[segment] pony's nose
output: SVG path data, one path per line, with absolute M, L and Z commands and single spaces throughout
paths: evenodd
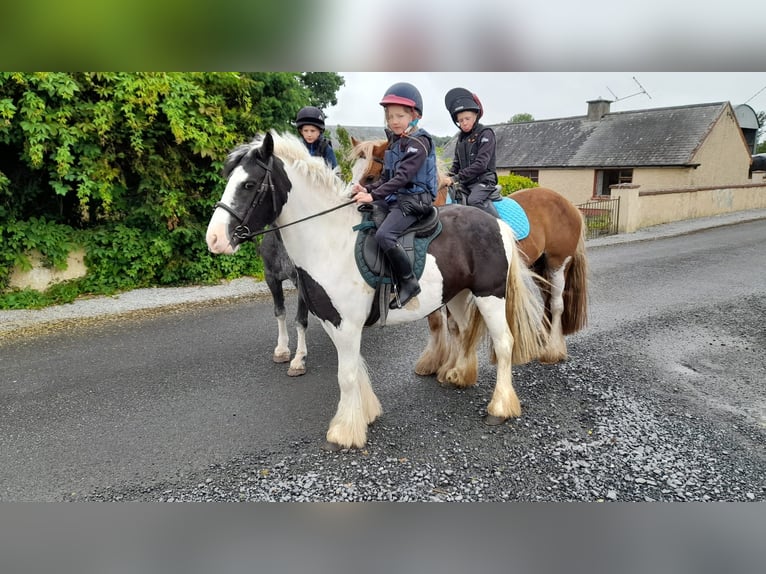
M 217 231 L 211 230 L 210 229 L 206 235 L 206 241 L 208 249 L 210 252 L 218 254 L 222 252 L 224 247 L 222 243 L 229 243 L 225 241 L 222 242 L 220 233 Z

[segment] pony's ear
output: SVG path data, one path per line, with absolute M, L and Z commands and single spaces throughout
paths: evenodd
M 262 149 L 263 159 L 266 160 L 273 155 L 274 147 L 274 141 L 271 132 L 267 132 L 261 149 Z
M 360 143 L 362 143 L 358 140 L 353 136 L 351 136 L 351 142 L 353 147 L 356 147 Z

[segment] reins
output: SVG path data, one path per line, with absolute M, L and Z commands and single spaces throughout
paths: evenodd
M 265 196 L 266 191 L 274 192 L 274 185 L 272 180 L 271 173 L 273 162 L 273 158 L 269 158 L 268 164 L 263 163 L 259 158 L 256 162 L 259 166 L 263 167 L 266 172 L 264 178 L 254 196 L 250 206 L 244 216 L 240 216 L 231 207 L 224 203 L 219 201 L 214 205 L 214 209 L 221 207 L 241 223 L 233 231 L 232 236 L 241 241 L 246 241 L 263 234 L 276 231 L 320 216 L 354 203 L 355 201 L 351 200 L 329 209 L 280 226 L 271 226 L 267 229 L 255 232 L 252 232 L 247 226 L 242 224 L 248 219 L 251 211 L 261 204 Z
M 256 232 L 251 232 L 246 226 L 242 225 L 236 227 L 233 233 L 233 236 L 242 241 L 249 240 L 253 238 L 267 233 L 276 231 L 323 215 L 357 202 L 352 200 L 315 214 L 310 215 L 295 221 L 279 226 L 271 226 L 267 229 Z M 226 206 L 220 206 L 231 213 L 233 212 Z

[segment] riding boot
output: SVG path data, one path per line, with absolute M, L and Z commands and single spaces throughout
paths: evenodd
M 397 309 L 405 306 L 410 299 L 420 293 L 421 289 L 418 281 L 413 271 L 408 255 L 402 246 L 397 243 L 395 247 L 389 249 L 385 253 L 390 263 L 392 271 L 396 278 L 398 287 L 394 298 L 389 305 L 389 309 Z
M 483 210 L 491 215 L 496 218 L 499 218 L 499 215 L 494 205 L 494 202 L 488 199 L 483 203 L 482 208 Z

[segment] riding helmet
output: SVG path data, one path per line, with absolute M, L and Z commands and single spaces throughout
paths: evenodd
M 423 103 L 421 95 L 417 88 L 410 83 L 400 82 L 389 87 L 386 91 L 380 103 L 384 107 L 390 104 L 396 104 L 414 108 L 422 118 L 423 112 Z
M 325 129 L 325 117 L 323 112 L 319 108 L 311 106 L 307 106 L 300 109 L 296 118 L 296 125 L 299 130 L 305 125 L 311 125 L 317 127 L 322 133 Z
M 464 88 L 457 87 L 450 90 L 445 96 L 445 105 L 454 122 L 457 126 L 457 114 L 463 111 L 469 110 L 478 113 L 477 121 L 483 116 L 483 107 L 477 95 Z

